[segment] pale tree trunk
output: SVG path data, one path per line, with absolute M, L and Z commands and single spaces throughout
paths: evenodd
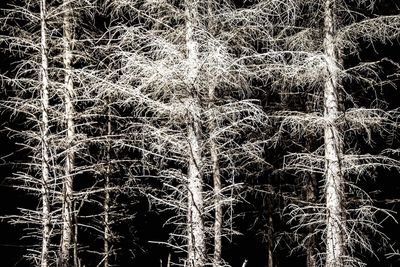
M 67 125 L 66 138 L 66 147 L 67 151 L 66 155 L 64 168 L 65 176 L 63 183 L 63 200 L 62 219 L 61 258 L 61 266 L 66 267 L 70 266 L 70 261 L 71 255 L 70 251 L 73 244 L 72 240 L 73 236 L 73 179 L 74 161 L 75 155 L 73 145 L 75 135 L 74 124 L 74 112 L 72 100 L 74 94 L 74 90 L 71 65 L 73 56 L 72 53 L 73 39 L 72 8 L 68 0 L 63 1 L 64 7 L 63 28 L 64 34 L 63 38 L 64 48 L 64 54 L 63 58 L 65 78 L 64 79 L 64 94 L 65 116 Z M 76 249 L 74 249 L 74 265 L 77 266 L 77 262 Z
M 202 160 L 200 144 L 201 135 L 200 116 L 200 109 L 199 100 L 196 92 L 197 88 L 195 84 L 198 73 L 199 58 L 198 57 L 198 44 L 194 37 L 194 33 L 198 18 L 198 9 L 196 1 L 186 0 L 186 41 L 188 66 L 187 83 L 189 93 L 188 106 L 188 135 L 189 151 L 188 182 L 188 267 L 203 267 L 205 264 L 205 237 L 203 217 L 203 180 L 201 172 Z
M 109 256 L 110 248 L 109 244 L 110 236 L 110 220 L 109 215 L 110 209 L 110 205 L 109 180 L 109 173 L 106 174 L 105 188 L 104 209 L 104 248 L 103 246 L 104 252 L 104 262 L 103 266 L 105 267 L 109 267 Z
M 188 213 L 189 217 L 188 241 L 188 267 L 203 267 L 205 258 L 205 236 L 203 218 L 203 200 L 202 191 L 203 183 L 200 171 L 201 161 L 201 154 L 199 141 L 199 136 L 200 126 L 195 112 L 194 115 L 191 110 L 191 116 L 192 116 L 188 131 L 188 139 L 190 150 L 188 176 Z
M 325 176 L 326 218 L 326 267 L 339 267 L 343 265 L 345 255 L 344 232 L 345 222 L 343 216 L 343 193 L 344 178 L 341 169 L 341 164 L 342 142 L 336 122 L 339 115 L 338 91 L 339 83 L 339 66 L 336 52 L 335 35 L 335 0 L 325 0 L 324 40 L 323 45 L 327 65 L 326 72 L 326 78 L 324 86 L 324 113 L 325 125 L 324 134 L 325 156 Z
M 110 160 L 111 162 L 111 142 L 109 139 L 112 133 L 111 122 L 111 107 L 107 107 L 107 140 L 106 161 L 107 159 L 106 166 L 106 170 L 104 190 L 104 229 L 104 242 L 103 246 L 104 252 L 104 260 L 103 267 L 109 267 L 109 258 L 110 248 L 109 243 L 111 236 L 110 227 L 110 190 L 109 192 L 110 185 L 111 165 Z
M 221 204 L 221 191 L 222 187 L 220 170 L 218 152 L 218 148 L 216 143 L 212 136 L 210 138 L 210 152 L 212 168 L 212 177 L 213 181 L 215 217 L 214 220 L 214 248 L 213 263 L 214 267 L 219 267 L 221 262 L 222 244 L 222 232 L 223 212 L 223 208 Z M 213 1 L 207 0 L 207 7 L 208 29 L 210 32 L 214 22 L 213 19 Z M 209 103 L 208 107 L 211 109 L 215 107 L 215 86 L 212 82 L 209 87 L 208 93 Z M 213 133 L 217 127 L 216 122 L 215 115 L 211 114 L 209 118 L 209 132 Z
M 48 186 L 50 181 L 49 172 L 49 165 L 48 138 L 49 132 L 48 111 L 49 107 L 48 78 L 47 40 L 46 37 L 46 0 L 41 0 L 40 5 L 41 36 L 41 45 L 40 49 L 41 55 L 41 68 L 40 72 L 41 86 L 42 115 L 41 120 L 41 159 L 42 183 L 41 187 L 42 207 L 42 245 L 40 265 L 42 267 L 46 267 L 49 265 L 48 261 L 51 224 L 49 196 Z
M 211 140 L 211 153 L 212 169 L 213 173 L 212 175 L 213 179 L 214 191 L 215 196 L 214 197 L 215 216 L 214 225 L 214 257 L 213 261 L 215 267 L 219 266 L 221 261 L 222 243 L 222 227 L 223 213 L 221 201 L 221 181 L 219 163 L 217 146 L 213 140 Z M 213 124 L 211 129 L 215 129 L 215 123 L 211 123 Z
M 317 242 L 315 234 L 316 228 L 313 224 L 308 227 L 308 232 L 309 236 L 306 245 L 306 261 L 307 267 L 317 267 L 317 253 L 318 249 L 317 246 Z M 318 183 L 317 176 L 313 171 L 306 176 L 305 195 L 307 203 L 310 203 L 311 206 L 315 204 L 317 200 L 318 187 Z M 312 140 L 306 140 L 306 149 L 309 151 L 313 151 Z M 312 106 L 309 104 L 307 107 L 307 112 L 309 113 L 313 112 Z
M 316 252 L 317 248 L 316 239 L 314 235 L 315 230 L 316 230 L 314 226 L 309 226 L 308 229 L 310 235 L 312 235 L 308 238 L 307 245 L 307 249 L 306 247 L 307 253 L 307 267 L 317 267 L 317 261 Z M 307 202 L 311 204 L 316 203 L 316 197 L 317 179 L 315 174 L 311 173 L 307 179 L 306 190 L 306 198 Z
M 268 215 L 267 213 L 268 218 L 267 227 L 267 257 L 268 267 L 274 267 L 273 247 L 274 236 L 273 238 L 274 233 L 273 216 L 272 218 L 273 206 L 271 198 L 270 200 L 271 196 L 269 195 L 268 194 L 267 205 L 267 209 Z
M 212 166 L 212 174 L 214 190 L 214 206 L 215 210 L 214 229 L 214 259 L 213 257 L 214 266 L 216 267 L 220 266 L 221 259 L 222 245 L 222 227 L 223 215 L 221 193 L 221 181 L 220 170 L 217 145 L 211 136 L 210 143 L 210 150 Z M 210 118 L 210 132 L 213 132 L 216 128 L 215 118 Z M 215 100 L 214 95 L 214 89 L 210 89 L 209 94 L 210 100 L 212 104 Z

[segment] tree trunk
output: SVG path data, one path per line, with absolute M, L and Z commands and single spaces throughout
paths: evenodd
M 324 117 L 326 125 L 324 131 L 325 159 L 325 173 L 326 221 L 326 267 L 338 267 L 343 265 L 345 255 L 344 232 L 345 222 L 343 216 L 343 206 L 342 208 L 344 178 L 341 170 L 342 142 L 338 128 L 336 124 L 339 112 L 338 94 L 339 78 L 338 72 L 339 68 L 336 52 L 335 39 L 335 0 L 325 0 L 324 40 L 323 45 L 327 65 L 326 72 L 326 79 L 324 85 Z
M 309 236 L 306 245 L 306 261 L 307 267 L 317 267 L 317 251 L 318 251 L 316 238 L 315 234 L 316 228 L 313 224 L 308 227 L 308 232 Z M 305 195 L 307 203 L 311 206 L 315 204 L 317 200 L 318 188 L 318 183 L 317 176 L 314 172 L 310 172 L 306 177 Z M 314 149 L 312 143 L 312 139 L 306 140 L 306 147 L 307 151 L 313 151 Z M 307 107 L 307 112 L 312 114 L 313 110 L 312 105 L 308 104 Z
M 107 141 L 106 160 L 107 160 L 104 190 L 105 190 L 104 195 L 104 248 L 103 246 L 104 252 L 104 262 L 103 267 L 109 267 L 109 257 L 110 249 L 109 242 L 111 237 L 110 226 L 110 220 L 109 216 L 110 210 L 110 190 L 109 192 L 110 185 L 110 181 L 111 167 L 110 163 L 111 159 L 111 143 L 109 139 L 112 133 L 111 122 L 111 109 L 109 106 L 107 109 Z
M 211 136 L 210 143 L 210 148 L 212 167 L 212 174 L 214 190 L 214 206 L 215 210 L 214 229 L 214 259 L 213 257 L 214 266 L 216 267 L 220 266 L 221 259 L 222 245 L 222 229 L 223 213 L 221 201 L 221 188 L 222 190 L 219 162 L 217 145 Z M 210 130 L 211 134 L 215 130 L 216 126 L 215 120 L 214 118 L 210 118 Z M 209 94 L 210 100 L 212 104 L 214 100 L 214 89 L 210 89 Z
M 215 209 L 214 230 L 214 260 L 213 258 L 214 266 L 216 267 L 220 266 L 221 259 L 222 245 L 222 227 L 223 213 L 221 201 L 221 181 L 219 165 L 218 152 L 215 142 L 211 139 L 211 151 L 212 169 L 212 173 L 214 188 L 214 205 Z M 212 123 L 212 128 L 210 129 L 215 129 L 215 123 Z
M 188 267 L 203 267 L 205 264 L 205 236 L 203 218 L 203 178 L 201 172 L 202 160 L 200 144 L 201 135 L 200 116 L 200 107 L 195 84 L 198 73 L 198 67 L 199 63 L 198 54 L 198 45 L 194 37 L 195 26 L 198 18 L 198 10 L 196 1 L 186 0 L 186 40 L 188 67 L 187 84 L 189 93 L 188 106 L 188 140 L 190 153 L 189 155 L 188 178 Z
M 48 261 L 51 225 L 50 208 L 48 187 L 50 179 L 49 172 L 48 133 L 49 126 L 48 119 L 49 100 L 48 87 L 48 61 L 47 56 L 46 21 L 46 0 L 41 0 L 40 5 L 41 36 L 41 44 L 40 48 L 41 58 L 41 68 L 40 72 L 41 86 L 42 118 L 41 119 L 41 157 L 42 179 L 41 191 L 42 203 L 42 246 L 40 266 L 45 267 L 49 266 Z
M 309 226 L 308 229 L 309 235 L 312 235 L 308 238 L 307 245 L 307 249 L 306 247 L 307 253 L 307 267 L 317 267 L 317 261 L 316 254 L 317 246 L 315 237 L 314 233 L 316 229 L 315 228 L 314 226 Z M 307 181 L 306 188 L 306 198 L 307 202 L 311 204 L 316 203 L 316 199 L 317 179 L 315 173 L 311 173 L 308 177 L 306 183 Z M 310 148 L 310 145 L 307 146 Z
M 109 183 L 109 173 L 106 174 L 105 188 L 104 209 L 104 258 L 104 262 L 103 266 L 105 267 L 109 267 L 109 253 L 110 247 L 109 248 L 110 233 L 110 229 L 109 231 L 110 225 L 109 213 L 110 211 L 110 202 Z
M 268 219 L 267 224 L 267 257 L 268 267 L 274 267 L 273 247 L 274 247 L 273 243 L 274 239 L 274 235 L 273 214 L 273 207 L 272 198 L 271 200 L 272 195 L 267 195 L 266 206 L 267 204 L 267 215 Z
M 73 232 L 73 181 L 74 160 L 75 156 L 73 145 L 75 134 L 73 117 L 74 115 L 72 100 L 74 93 L 74 89 L 72 77 L 72 69 L 71 65 L 72 61 L 73 32 L 72 17 L 72 8 L 69 1 L 65 0 L 64 3 L 63 32 L 64 31 L 63 41 L 64 45 L 64 54 L 63 58 L 65 78 L 64 83 L 64 94 L 65 116 L 67 125 L 66 138 L 66 154 L 64 170 L 65 176 L 63 186 L 62 232 L 61 247 L 61 266 L 66 267 L 70 266 L 70 250 L 72 246 Z M 74 265 L 77 266 L 77 262 L 76 249 L 74 249 Z M 78 242 L 74 239 L 74 245 Z
M 221 262 L 222 244 L 222 232 L 223 212 L 223 208 L 221 204 L 221 191 L 222 187 L 221 178 L 217 145 L 215 141 L 211 135 L 210 138 L 210 152 L 212 168 L 212 177 L 213 181 L 215 217 L 214 220 L 214 248 L 213 263 L 214 267 L 219 267 Z M 207 0 L 207 19 L 208 31 L 213 35 L 211 28 L 214 22 L 213 17 L 213 0 Z M 208 108 L 211 109 L 215 107 L 215 86 L 212 82 L 209 87 L 208 93 L 209 103 Z M 214 132 L 217 126 L 216 124 L 215 115 L 211 114 L 209 118 L 209 132 L 212 133 Z
M 188 266 L 193 267 L 203 267 L 205 258 L 205 236 L 203 220 L 203 200 L 202 191 L 203 183 L 200 171 L 199 169 L 201 165 L 201 155 L 199 143 L 199 125 L 195 117 L 189 126 L 188 135 L 190 150 L 189 168 L 188 173 L 188 190 L 189 228 L 188 259 L 189 263 Z

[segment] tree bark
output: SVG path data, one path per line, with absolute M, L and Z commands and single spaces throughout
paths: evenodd
M 201 155 L 199 143 L 199 125 L 195 118 L 189 126 L 188 135 L 190 150 L 189 168 L 188 173 L 188 191 L 189 227 L 188 259 L 189 263 L 188 266 L 193 267 L 203 267 L 205 258 L 205 236 L 203 218 L 203 200 L 202 191 L 203 183 L 200 171 L 201 161 Z
M 326 218 L 326 267 L 336 267 L 343 266 L 345 254 L 344 232 L 345 222 L 343 216 L 343 206 L 342 208 L 344 178 L 341 169 L 342 143 L 336 122 L 339 114 L 338 88 L 340 83 L 338 72 L 339 68 L 335 40 L 335 0 L 325 0 L 324 39 L 323 45 L 327 65 L 326 70 L 326 79 L 324 85 L 324 113 L 325 125 L 324 134 L 325 156 L 325 176 Z
M 195 26 L 198 18 L 198 10 L 196 1 L 187 0 L 185 3 L 186 19 L 186 41 L 188 68 L 187 81 L 188 91 L 190 95 L 188 101 L 188 140 L 190 152 L 189 156 L 188 177 L 188 267 L 203 267 L 205 264 L 205 237 L 203 217 L 203 178 L 201 173 L 202 159 L 200 144 L 201 137 L 200 114 L 200 109 L 199 100 L 197 95 L 196 80 L 198 73 L 199 60 L 198 57 L 198 44 L 194 37 Z
M 72 67 L 71 67 L 73 55 L 72 56 L 73 39 L 72 8 L 68 0 L 64 0 L 63 30 L 64 34 L 63 38 L 64 50 L 63 60 L 64 66 L 64 94 L 65 116 L 67 125 L 66 138 L 66 154 L 64 170 L 65 173 L 63 187 L 62 231 L 61 246 L 61 266 L 66 267 L 70 266 L 70 251 L 72 246 L 73 232 L 73 175 L 75 156 L 73 145 L 75 136 L 74 121 L 74 110 L 72 100 L 74 93 L 74 88 L 72 76 Z M 77 262 L 76 247 L 74 250 L 74 265 L 77 266 Z M 74 245 L 78 242 L 74 239 Z
M 46 27 L 46 0 L 41 0 L 40 5 L 41 36 L 41 44 L 40 48 L 41 58 L 41 67 L 40 71 L 41 87 L 42 116 L 41 119 L 41 160 L 42 182 L 41 188 L 42 208 L 42 245 L 40 265 L 42 267 L 46 267 L 50 264 L 48 262 L 51 225 L 49 195 L 48 186 L 50 181 L 49 172 L 48 136 L 49 132 L 48 111 L 49 107 L 48 78 L 47 40 L 46 35 L 47 28 Z

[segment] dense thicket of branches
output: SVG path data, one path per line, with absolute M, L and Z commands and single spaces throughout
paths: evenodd
M 253 1 L 209 0 L 112 0 L 100 1 L 78 0 L 4 2 L 1 42 L 3 63 L 1 78 L 3 82 L 2 109 L 4 115 L 2 133 L 3 143 L 8 145 L 4 151 L 4 184 L 23 201 L 14 204 L 18 211 L 2 213 L 5 230 L 10 224 L 24 231 L 14 235 L 14 244 L 29 247 L 22 255 L 21 266 L 183 266 L 192 267 L 215 266 L 290 266 L 294 265 L 336 267 L 374 265 L 378 259 L 381 266 L 399 263 L 396 231 L 392 230 L 397 218 L 399 151 L 398 109 L 400 66 L 400 8 L 395 1 L 341 0 L 257 0 Z

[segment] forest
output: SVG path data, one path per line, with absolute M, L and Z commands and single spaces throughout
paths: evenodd
M 400 266 L 400 192 L 400 0 L 2 0 L 0 4 L 0 112 L 0 174 L 0 230 L 1 266 L 76 267 L 148 266 L 153 267 L 297 267 Z

